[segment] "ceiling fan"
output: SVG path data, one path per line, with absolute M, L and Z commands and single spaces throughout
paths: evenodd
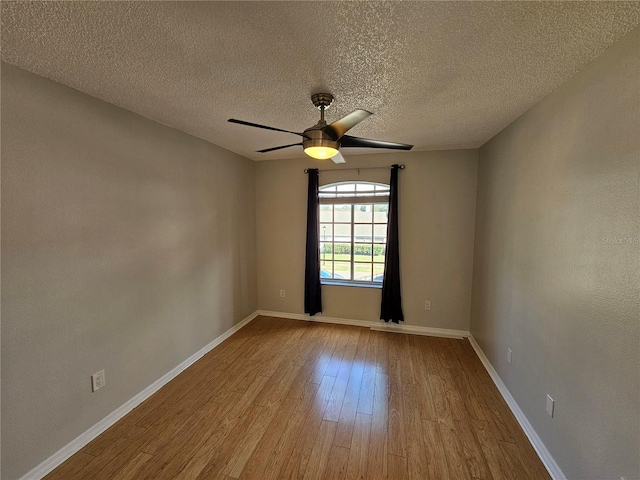
M 341 147 L 379 148 L 403 150 L 410 150 L 413 145 L 369 139 L 345 135 L 347 131 L 369 117 L 373 113 L 360 109 L 356 110 L 328 125 L 323 114 L 333 101 L 333 95 L 326 93 L 317 93 L 311 96 L 312 103 L 321 111 L 321 117 L 318 123 L 300 133 L 230 118 L 228 122 L 260 128 L 295 134 L 303 137 L 302 142 L 259 150 L 257 153 L 263 153 L 295 146 L 302 146 L 306 154 L 316 159 L 326 159 L 331 158 L 335 164 L 346 163 L 339 151 Z

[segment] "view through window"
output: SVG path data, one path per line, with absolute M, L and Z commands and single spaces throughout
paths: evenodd
M 322 283 L 356 283 L 381 284 L 383 279 L 386 242 L 388 207 L 389 185 L 366 182 L 346 182 L 326 185 L 319 188 L 320 204 L 320 228 L 319 232 L 321 273 Z

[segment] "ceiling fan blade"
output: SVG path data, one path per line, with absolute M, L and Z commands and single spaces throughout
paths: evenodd
M 339 139 L 341 147 L 350 147 L 373 148 L 380 148 L 404 150 L 410 150 L 414 145 L 369 139 L 345 135 Z
M 346 163 L 345 159 L 344 158 L 340 152 L 338 152 L 338 153 L 330 159 L 336 164 L 342 164 Z
M 275 147 L 270 148 L 257 151 L 256 153 L 265 153 L 276 150 L 287 148 L 294 146 L 298 146 L 303 144 L 301 143 L 295 143 L 297 144 L 292 144 Z
M 343 136 L 346 132 L 370 116 L 372 112 L 360 109 L 358 109 L 325 127 L 323 130 L 333 136 L 336 140 Z
M 290 131 L 273 127 L 258 124 L 244 121 L 231 118 L 233 119 L 228 119 L 228 122 L 233 123 L 254 127 L 276 131 L 294 134 L 302 136 L 308 139 L 308 136 L 303 133 Z

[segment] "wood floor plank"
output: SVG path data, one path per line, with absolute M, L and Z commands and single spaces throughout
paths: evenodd
M 379 331 L 375 331 L 371 333 L 377 339 L 376 366 L 377 373 L 389 374 L 389 339 L 393 338 L 394 333 L 383 332 Z
M 388 479 L 405 479 L 408 477 L 407 468 L 407 458 L 401 457 L 395 455 L 389 454 L 387 462 L 388 462 Z
M 195 480 L 206 466 L 209 461 L 209 456 L 196 456 L 198 455 L 192 457 L 183 469 L 176 475 L 176 480 Z
M 140 452 L 129 462 L 122 468 L 115 473 L 112 478 L 115 480 L 129 480 L 137 478 L 138 474 L 140 470 L 153 456 L 143 452 Z
M 187 464 L 207 438 L 216 429 L 216 419 L 220 418 L 220 412 L 225 406 L 209 402 L 190 417 L 183 427 L 179 429 L 153 450 L 155 453 L 150 461 L 146 462 L 142 469 L 138 472 L 136 478 L 153 480 L 174 478 Z M 146 445 L 142 451 L 149 453 Z
M 272 413 L 269 408 L 255 405 L 251 405 L 244 413 L 237 424 L 233 428 L 222 440 L 217 448 L 202 450 L 196 454 L 201 455 L 206 452 L 210 460 L 197 478 L 207 479 L 216 478 L 226 475 L 229 470 L 235 470 L 238 465 L 240 471 L 246 462 L 247 451 L 251 452 L 261 437 Z M 251 435 L 245 434 L 251 431 Z
M 471 477 L 478 480 L 492 480 L 492 476 L 489 469 L 483 453 L 470 424 L 465 418 L 461 420 L 455 420 L 455 432 L 458 437 L 462 453 L 466 461 Z
M 337 376 L 344 354 L 350 339 L 349 338 L 352 331 L 350 326 L 343 325 L 336 325 L 335 332 L 337 339 L 335 343 L 335 347 L 329 360 L 326 370 L 324 374 L 328 376 L 335 377 Z
M 331 421 L 323 420 L 321 425 L 309 458 L 304 477 L 305 480 L 322 480 L 329 461 L 329 455 L 333 444 L 337 423 Z
M 343 330 L 338 329 L 339 325 L 332 325 L 328 328 L 328 332 L 323 346 L 317 358 L 312 359 L 314 367 L 311 371 L 311 376 L 308 381 L 313 383 L 320 384 L 323 378 L 327 372 L 332 360 L 335 351 L 340 348 L 339 340 L 343 332 Z M 328 375 L 334 377 L 336 375 Z
M 286 463 L 282 468 L 280 473 L 280 477 L 289 479 L 298 478 L 303 478 L 319 430 L 321 425 L 325 410 L 329 400 L 335 381 L 335 377 L 325 376 L 319 390 L 314 402 L 314 407 L 307 411 L 307 415 L 301 431 L 296 443 Z
M 258 317 L 199 360 L 46 477 L 50 480 L 175 479 L 271 480 L 313 478 L 340 479 L 401 479 L 550 480 L 549 476 L 527 438 L 468 341 L 373 331 L 359 327 L 264 317 Z
M 391 368 L 388 376 L 389 392 L 388 423 L 388 453 L 406 458 L 406 450 L 407 446 L 403 396 L 403 386 L 401 379 L 400 371 L 402 368 L 399 359 L 395 358 L 393 353 L 390 353 L 390 358 Z
M 80 451 L 74 455 L 68 460 L 51 473 L 45 477 L 48 480 L 66 480 L 72 478 L 76 478 L 81 471 L 83 471 L 86 465 L 95 460 L 96 457 Z
M 305 425 L 307 418 L 307 411 L 296 410 L 291 417 L 284 430 L 277 444 L 270 453 L 267 458 L 258 458 L 254 464 L 253 456 L 243 472 L 240 478 L 244 480 L 251 480 L 255 479 L 266 480 L 276 480 L 282 478 L 279 472 L 287 467 L 289 461 L 294 457 L 299 458 L 301 454 L 293 455 L 294 450 Z
M 298 405 L 303 400 L 286 397 L 281 402 L 272 420 L 266 429 L 251 456 L 246 459 L 246 465 L 241 473 L 246 477 L 253 477 L 257 478 L 269 461 L 270 456 L 276 448 L 280 441 L 281 436 L 285 430 L 287 425 L 293 416 Z M 238 474 L 238 478 L 240 477 L 239 472 L 233 472 Z M 230 472 L 229 475 L 233 476 Z
M 443 444 L 440 435 L 438 424 L 437 422 L 423 419 L 422 424 L 423 437 L 425 441 L 426 447 L 424 451 L 427 463 L 428 476 L 426 478 L 433 480 L 447 480 L 452 478 L 449 474 L 449 470 Z
M 511 470 L 519 472 L 520 478 L 529 478 L 533 480 L 550 480 L 551 478 L 547 471 L 541 464 L 539 460 L 532 458 L 522 451 L 521 444 L 515 444 L 508 442 L 498 442 L 506 463 L 508 463 Z
M 113 475 L 139 453 L 146 440 L 147 429 L 140 427 L 134 425 L 125 435 L 115 441 L 99 455 L 72 476 L 68 477 L 64 480 L 79 480 L 88 478 L 104 480 L 110 479 Z
M 346 474 L 346 478 L 351 480 L 356 479 L 367 479 L 367 461 L 369 454 L 369 446 L 370 442 L 372 417 L 370 415 L 358 413 L 356 416 L 356 420 L 348 457 L 348 464 Z
M 286 394 L 290 388 L 293 381 L 296 377 L 302 367 L 294 366 L 292 365 L 280 371 L 277 375 L 273 375 L 263 388 L 256 398 L 253 403 L 260 406 L 267 406 L 279 402 Z
M 324 401 L 325 397 L 329 395 L 332 385 L 335 380 L 331 377 L 326 377 L 326 381 L 319 385 L 308 383 L 313 389 L 310 395 L 303 397 L 287 423 L 277 444 L 266 461 L 262 463 L 260 473 L 260 466 L 251 467 L 250 463 L 240 478 L 244 479 L 257 478 L 266 480 L 282 478 L 280 473 L 287 465 L 290 460 L 300 459 L 302 449 L 295 450 L 299 440 L 305 433 L 304 428 L 312 429 L 313 420 L 309 421 L 309 413 L 314 411 L 316 407 Z M 318 414 L 312 417 L 320 419 L 322 415 Z
M 514 478 L 531 478 L 528 474 L 523 477 L 518 477 L 518 471 L 506 460 L 504 455 L 500 448 L 500 444 L 494 435 L 489 422 L 481 421 L 473 419 L 472 422 L 473 428 L 482 450 L 494 480 L 506 480 Z
M 457 436 L 457 432 L 448 423 L 438 422 L 438 429 L 443 443 L 449 471 L 451 477 L 461 480 L 471 480 L 471 475 L 463 453 L 459 438 Z
M 416 367 L 415 378 L 418 389 L 417 397 L 421 417 L 430 420 L 436 420 L 435 408 L 428 375 L 428 371 L 420 347 L 419 339 L 423 336 L 412 335 L 409 339 L 409 344 L 411 349 L 410 353 Z
M 416 383 L 415 364 L 414 366 L 415 360 L 412 354 L 411 347 L 409 341 L 409 335 L 405 334 L 397 335 L 398 339 L 397 343 L 398 347 L 397 351 L 401 361 L 401 367 L 400 371 L 401 375 L 401 382 L 407 384 L 412 384 Z
M 359 329 L 356 329 L 355 332 L 351 332 L 336 374 L 336 379 L 329 403 L 325 412 L 324 420 L 338 422 L 347 390 L 349 379 L 351 376 L 351 372 L 357 344 L 357 338 L 359 334 Z
M 199 447 L 197 455 L 206 456 L 208 452 L 212 452 L 219 448 L 229 434 L 242 419 L 247 411 L 251 406 L 256 391 L 260 388 L 261 384 L 257 383 L 251 387 L 249 391 L 243 394 L 233 393 L 229 395 L 228 399 L 220 404 L 224 406 L 224 414 L 216 419 L 216 427 L 212 433 L 206 438 L 203 444 Z M 261 380 L 266 377 L 260 377 Z
M 303 322 L 301 328 L 304 329 L 304 334 L 298 344 L 298 349 L 294 352 L 293 351 L 291 360 L 293 365 L 304 366 L 307 362 L 309 358 L 322 344 L 322 340 L 324 329 L 320 328 L 316 328 L 318 324 L 311 322 Z
M 439 349 L 437 339 L 432 337 L 420 336 L 419 342 L 423 355 L 423 360 L 426 367 L 428 375 L 438 375 L 439 366 L 435 352 Z
M 124 436 L 129 430 L 135 426 L 138 419 L 135 410 L 113 425 L 83 448 L 82 452 L 94 457 L 100 455 L 118 439 Z
M 358 345 L 352 363 L 350 374 L 345 393 L 338 421 L 338 425 L 334 442 L 337 445 L 349 448 L 351 444 L 353 431 L 356 419 L 357 409 L 366 359 L 369 331 L 364 330 L 360 336 L 358 341 Z
M 334 444 L 329 454 L 329 462 L 325 474 L 324 479 L 331 480 L 341 480 L 345 479 L 347 472 L 347 466 L 349 458 L 349 449 Z
M 279 402 L 268 407 L 262 407 L 254 406 L 255 409 L 262 408 L 251 422 L 250 426 L 243 431 L 239 440 L 230 443 L 230 454 L 226 465 L 221 474 L 235 478 L 239 478 L 241 474 L 257 446 L 263 437 L 272 419 L 281 406 Z
M 357 412 L 371 415 L 373 411 L 373 397 L 376 369 L 376 358 L 377 342 L 376 338 L 370 330 L 367 336 L 367 347 L 362 379 L 357 408 Z
M 407 460 L 408 478 L 414 480 L 421 480 L 428 477 L 428 465 L 425 453 L 427 446 L 424 441 L 424 437 L 422 433 L 422 427 L 419 397 L 419 388 L 417 384 L 403 384 L 404 395 L 403 396 L 407 446 L 406 450 L 407 456 Z
M 446 391 L 444 382 L 439 375 L 428 374 L 430 389 L 432 393 L 433 402 L 435 410 L 436 418 L 439 422 L 444 422 L 452 425 L 453 420 L 448 400 L 446 396 Z
M 374 389 L 374 400 L 370 436 L 369 453 L 367 461 L 367 478 L 375 480 L 387 478 L 388 468 L 387 462 L 388 458 L 388 416 L 389 384 L 388 375 L 383 373 L 377 372 Z

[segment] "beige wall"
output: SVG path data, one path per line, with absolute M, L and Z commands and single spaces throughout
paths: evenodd
M 480 149 L 473 298 L 471 332 L 566 475 L 571 479 L 640 478 L 640 398 L 639 387 L 640 271 L 640 213 L 639 192 L 640 170 L 640 32 L 636 30 L 613 46 L 582 71 Z M 554 419 L 544 412 L 547 392 L 557 401 Z M 507 346 L 513 349 L 513 364 L 506 364 Z
M 347 164 L 341 167 L 389 166 L 394 163 L 406 164 L 406 169 L 399 173 L 399 191 L 402 292 L 405 323 L 411 325 L 467 330 L 469 326 L 477 166 L 477 150 L 418 152 L 350 156 L 346 151 Z M 334 164 L 305 158 L 301 155 L 299 159 L 258 162 L 256 172 L 259 309 L 303 314 L 307 178 L 303 171 L 307 166 L 331 170 Z M 351 319 L 379 321 L 381 289 L 337 286 L 322 286 L 323 315 Z M 340 171 L 320 172 L 320 184 L 351 180 L 389 182 L 389 170 Z M 424 311 L 424 300 L 432 300 L 432 311 Z M 286 289 L 286 298 L 280 298 L 279 289 Z
M 61 85 L 3 64 L 2 81 L 2 478 L 15 480 L 256 309 L 256 274 L 254 162 Z M 90 374 L 105 369 L 107 386 L 91 394 Z

